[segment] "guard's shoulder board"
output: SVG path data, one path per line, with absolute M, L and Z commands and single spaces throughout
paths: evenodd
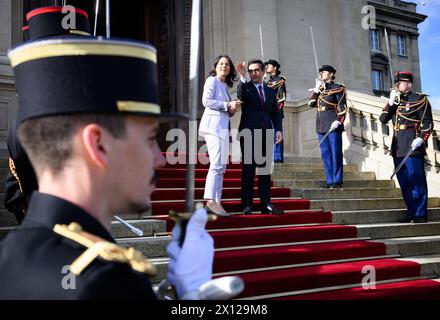
M 58 234 L 73 241 L 82 245 L 87 248 L 70 266 L 70 271 L 75 275 L 80 275 L 85 268 L 86 268 L 98 257 L 104 260 L 109 261 L 128 264 L 133 270 L 153 276 L 157 273 L 153 264 L 145 258 L 141 252 L 132 248 L 125 248 L 114 243 L 105 240 L 95 235 L 83 231 L 81 226 L 77 223 L 73 222 L 68 225 L 55 224 L 53 231 Z
M 422 93 L 418 92 L 415 93 L 423 97 L 429 97 L 429 94 Z
M 346 88 L 345 84 L 341 83 L 335 83 L 341 87 Z

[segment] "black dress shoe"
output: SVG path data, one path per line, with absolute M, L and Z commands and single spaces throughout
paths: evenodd
M 414 223 L 427 223 L 427 217 L 416 217 L 412 220 L 414 220 Z
M 252 208 L 249 206 L 245 207 L 245 208 L 242 213 L 245 215 L 251 215 L 252 213 Z
M 272 204 L 268 204 L 270 205 L 263 206 L 261 212 L 263 214 L 284 214 L 284 210 L 282 210 L 275 208 Z
M 396 221 L 399 223 L 409 223 L 414 219 L 409 217 L 408 217 L 404 217 L 399 219 Z
M 342 183 L 336 183 L 332 185 L 332 188 L 335 189 L 341 189 L 342 187 Z
M 330 184 L 326 184 L 321 187 L 327 189 L 333 188 L 332 187 L 332 185 Z

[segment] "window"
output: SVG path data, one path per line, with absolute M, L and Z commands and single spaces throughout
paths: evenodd
M 370 31 L 371 45 L 371 49 L 374 51 L 380 51 L 379 33 L 379 31 L 377 30 L 372 30 Z
M 406 36 L 402 35 L 397 35 L 397 41 L 398 55 L 402 56 L 406 56 L 407 55 L 406 44 Z
M 379 91 L 383 91 L 383 75 L 382 71 L 378 70 L 373 70 L 372 73 L 372 86 L 373 90 Z

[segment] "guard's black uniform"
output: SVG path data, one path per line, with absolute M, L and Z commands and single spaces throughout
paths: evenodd
M 394 129 L 394 133 L 392 142 L 391 153 L 393 157 L 405 157 L 411 148 L 412 143 L 417 136 L 427 141 L 433 130 L 433 122 L 431 106 L 426 95 L 410 91 L 410 92 L 401 95 L 401 100 L 399 105 L 396 104 L 392 106 L 386 105 L 379 120 L 383 123 L 388 123 L 391 119 Z M 422 145 L 411 154 L 414 156 L 422 156 L 426 155 L 425 145 Z
M 312 108 L 317 108 L 316 127 L 316 133 L 320 134 L 324 134 L 328 132 L 333 122 L 337 120 L 342 124 L 336 131 L 341 132 L 345 130 L 343 125 L 346 117 L 346 89 L 344 85 L 333 81 L 326 83 L 325 86 L 321 87 L 321 93 L 313 93 L 309 101 L 309 106 Z
M 268 87 L 273 89 L 276 90 L 277 94 L 277 98 L 278 108 L 280 111 L 282 119 L 284 119 L 284 114 L 283 110 L 286 99 L 286 80 L 284 76 L 275 74 L 276 75 L 271 75 L 267 83 Z
M 84 241 L 115 243 L 114 239 L 103 226 L 88 213 L 70 202 L 50 195 L 34 192 L 28 209 L 26 218 L 20 228 L 11 231 L 6 239 L 0 243 L 0 299 L 156 299 L 147 274 L 134 270 L 130 265 L 137 261 L 128 259 L 124 262 L 117 262 L 116 256 L 125 254 L 127 249 L 120 247 L 114 250 L 114 255 L 109 255 L 115 262 L 100 257 L 93 259 L 89 265 L 85 267 L 79 275 L 70 274 L 65 267 L 73 264 L 88 248 L 76 241 L 54 231 L 55 224 L 67 226 L 73 222 L 79 224 L 84 231 L 100 238 L 91 239 L 78 233 L 78 237 Z M 144 260 L 137 263 L 149 263 Z
M 320 145 L 322 158 L 326 175 L 326 187 L 341 187 L 343 180 L 343 165 L 342 142 L 342 133 L 344 130 L 344 123 L 346 116 L 346 89 L 344 85 L 331 81 L 321 86 L 320 93 L 313 92 L 308 103 L 310 107 L 317 109 L 316 124 L 316 130 L 319 141 L 323 141 Z M 324 139 L 326 133 L 329 132 L 331 126 L 334 121 L 339 121 L 341 124 L 337 129 L 333 131 Z M 335 75 L 336 71 L 332 66 L 325 65 L 318 71 L 329 71 Z
M 391 154 L 393 157 L 395 168 L 399 166 L 406 155 L 410 152 L 413 141 L 417 138 L 421 138 L 425 143 L 412 152 L 411 155 L 396 175 L 400 186 L 403 198 L 407 207 L 406 217 L 398 221 L 401 222 L 408 222 L 414 219 L 415 222 L 427 222 L 427 216 L 428 190 L 424 165 L 424 157 L 426 154 L 426 143 L 433 130 L 433 120 L 431 107 L 426 95 L 409 91 L 400 95 L 400 104 L 386 105 L 380 117 L 380 121 L 385 124 L 392 120 L 394 131 L 391 149 Z M 413 82 L 413 75 L 409 72 L 398 72 L 395 77 L 395 82 L 404 81 Z
M 5 186 L 5 192 L 4 205 L 9 211 L 15 213 L 17 220 L 21 222 L 28 206 L 29 199 L 33 191 L 38 189 L 38 184 L 36 176 L 28 157 L 24 149 L 16 136 L 16 131 L 17 123 L 15 122 L 9 127 L 8 134 L 7 144 L 10 157 L 9 160 L 9 170 L 6 177 Z
M 283 75 L 276 74 L 271 76 L 267 83 L 268 87 L 274 89 L 277 93 L 276 97 L 277 97 L 278 108 L 280 112 L 282 120 L 284 117 L 284 106 L 286 99 L 286 80 Z M 279 163 L 284 162 L 284 142 L 274 145 L 274 162 Z

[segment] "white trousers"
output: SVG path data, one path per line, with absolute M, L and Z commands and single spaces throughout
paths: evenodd
M 222 139 L 214 135 L 209 134 L 205 134 L 204 138 L 206 142 L 209 156 L 210 164 L 209 170 L 206 179 L 204 197 L 204 199 L 213 200 L 217 202 L 221 201 L 222 192 L 223 184 L 223 178 L 225 173 L 229 155 L 229 135 L 226 139 Z

